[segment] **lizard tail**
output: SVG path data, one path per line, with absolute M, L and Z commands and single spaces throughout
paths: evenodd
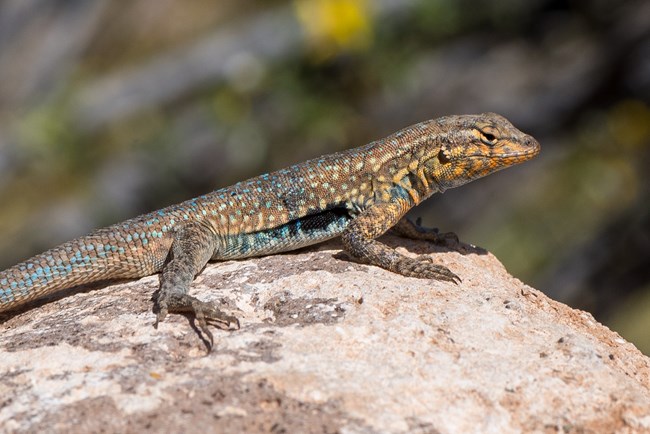
M 147 255 L 136 261 L 132 252 L 117 240 L 107 240 L 106 237 L 96 236 L 92 234 L 63 244 L 31 258 L 4 271 L 0 271 L 0 312 L 7 311 L 60 290 L 110 279 L 134 278 L 156 273 L 154 261 L 147 265 Z

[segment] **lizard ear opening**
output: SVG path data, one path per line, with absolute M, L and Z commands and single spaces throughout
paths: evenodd
M 437 156 L 438 159 L 441 164 L 448 164 L 451 160 L 449 153 L 449 151 L 446 147 L 442 147 L 439 152 Z

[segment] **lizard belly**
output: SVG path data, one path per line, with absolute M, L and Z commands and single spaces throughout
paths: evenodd
M 340 235 L 352 219 L 352 217 L 345 208 L 335 208 L 323 212 L 302 217 L 291 221 L 283 225 L 257 232 L 234 235 L 225 235 L 222 239 L 222 246 L 212 258 L 214 260 L 236 259 L 249 257 L 266 255 L 293 250 L 322 242 Z

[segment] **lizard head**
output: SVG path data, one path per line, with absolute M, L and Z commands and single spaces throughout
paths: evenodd
M 440 191 L 464 184 L 502 169 L 531 159 L 540 152 L 540 145 L 533 137 L 518 130 L 506 118 L 494 113 L 485 113 L 477 115 L 454 116 L 441 118 L 433 125 L 440 140 L 431 144 L 428 153 L 431 157 L 425 161 L 425 170 L 434 184 L 438 186 Z

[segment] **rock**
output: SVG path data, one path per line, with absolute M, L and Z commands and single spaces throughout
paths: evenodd
M 407 255 L 435 253 L 435 259 L 463 278 L 461 285 L 405 277 L 347 260 L 336 242 L 310 250 L 255 259 L 209 264 L 195 282 L 193 294 L 204 300 L 214 300 L 241 319 L 241 330 L 215 331 L 215 348 L 209 355 L 190 319 L 174 314 L 154 330 L 150 298 L 157 286 L 157 276 L 65 295 L 5 319 L 0 329 L 0 430 L 8 432 L 294 432 L 335 433 L 414 432 L 418 433 L 601 432 L 650 432 L 650 360 L 620 336 L 595 321 L 590 314 L 566 307 L 509 275 L 493 255 L 467 245 L 460 251 L 449 251 L 424 243 L 386 236 L 385 241 Z

